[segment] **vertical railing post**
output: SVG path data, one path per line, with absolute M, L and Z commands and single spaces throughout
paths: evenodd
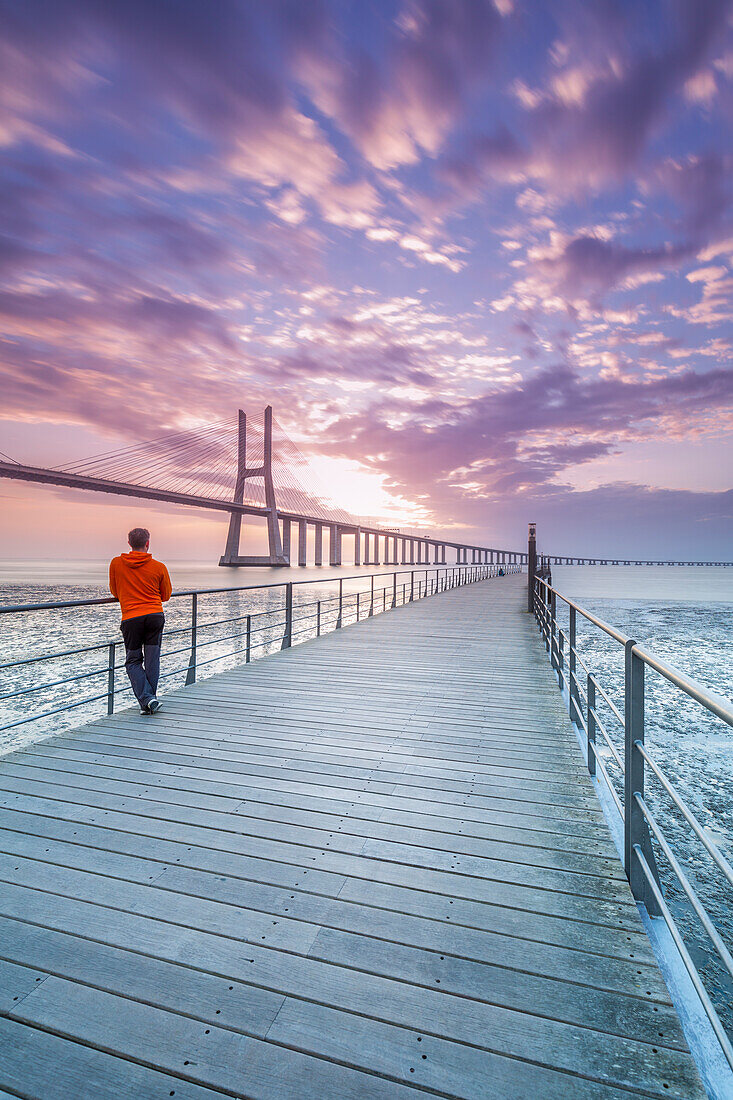
M 292 582 L 287 582 L 285 586 L 285 623 L 283 640 L 281 648 L 284 649 L 291 647 L 292 641 L 292 625 L 293 603 L 293 587 Z
M 321 632 L 321 602 L 319 599 L 317 602 L 317 636 L 320 636 Z
M 530 522 L 528 525 L 528 551 L 527 555 L 528 565 L 528 610 L 530 613 L 533 609 L 533 601 L 535 586 L 535 578 L 537 566 L 536 539 L 536 523 Z
M 374 576 L 372 573 L 371 577 L 370 594 L 370 604 L 369 617 L 372 617 L 374 613 Z
M 632 684 L 635 669 L 633 659 L 634 640 L 629 640 L 625 643 L 624 698 L 625 769 L 624 774 L 624 813 L 625 817 L 624 854 L 624 865 L 627 877 L 630 882 L 631 874 L 632 850 L 634 839 L 632 828 L 632 805 L 634 785 L 632 779 L 632 747 L 634 738 L 639 736 L 639 726 L 643 727 L 644 720 L 643 703 L 643 692 L 644 688 L 642 679 L 641 709 L 639 708 L 638 675 L 637 671 L 636 683 Z M 643 663 L 641 673 L 643 678 Z
M 246 620 L 246 646 L 245 663 L 250 663 L 251 659 L 251 615 L 247 615 Z
M 391 606 L 393 609 L 396 607 L 397 595 L 397 575 L 396 570 L 393 574 L 393 587 L 392 602 Z
M 195 682 L 196 678 L 197 638 L 197 593 L 192 593 L 191 620 L 191 649 L 185 684 L 187 686 Z
M 564 633 L 561 629 L 558 633 L 558 642 L 557 667 L 559 687 L 562 693 L 564 690 L 565 684 L 564 661 Z
M 551 635 L 550 646 L 551 666 L 557 670 L 557 649 L 556 644 L 557 630 L 556 607 L 556 599 L 554 590 L 549 592 L 550 604 Z
M 410 593 L 410 602 L 414 601 L 415 574 L 413 569 L 411 572 L 411 577 L 410 586 L 411 584 Z
M 115 657 L 116 643 L 112 642 L 108 648 L 108 676 L 107 699 L 107 714 L 111 716 L 114 712 L 114 697 L 115 675 Z
M 338 614 L 335 629 L 339 629 L 342 627 L 343 605 L 343 579 L 339 577 L 339 595 Z
M 568 683 L 569 697 L 568 704 L 571 721 L 580 729 L 579 704 L 579 697 L 576 668 L 577 619 L 575 607 L 571 605 L 569 609 L 569 668 Z
M 360 593 L 361 592 L 357 591 L 356 598 L 356 621 L 359 622 L 360 620 Z
M 638 746 L 644 745 L 645 729 L 645 670 L 644 661 L 634 653 L 636 641 L 628 639 L 625 645 L 625 710 L 624 717 L 625 749 L 624 772 L 624 867 L 635 900 L 645 904 L 650 915 L 660 915 L 660 910 L 635 852 L 635 848 L 640 848 L 659 886 L 659 879 L 647 824 L 641 807 L 637 801 L 637 797 L 644 798 L 644 758 Z
M 596 730 L 596 719 L 595 715 L 596 701 L 596 690 L 595 681 L 590 673 L 588 673 L 586 687 L 587 706 L 586 711 L 587 737 L 587 759 L 588 769 L 591 776 L 596 775 L 596 759 L 595 752 Z

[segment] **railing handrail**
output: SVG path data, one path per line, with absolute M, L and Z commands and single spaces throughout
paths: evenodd
M 360 598 L 365 595 L 366 616 L 375 614 L 375 597 L 381 594 L 383 611 L 469 583 L 499 575 L 522 572 L 519 563 L 415 563 L 404 567 L 357 575 L 308 578 L 298 581 L 281 581 L 268 584 L 180 591 L 174 596 L 191 596 L 190 625 L 170 629 L 168 636 L 190 633 L 190 644 L 168 652 L 168 657 L 189 651 L 188 664 L 164 672 L 160 678 L 186 673 L 186 686 L 196 681 L 197 669 L 221 660 L 242 657 L 241 646 L 233 652 L 218 653 L 202 662 L 196 655 L 204 647 L 246 638 L 243 662 L 249 663 L 252 651 L 279 644 L 283 649 L 291 647 L 293 638 L 310 630 L 320 636 L 323 619 L 336 630 L 344 626 L 344 617 L 355 614 L 357 622 L 362 619 Z M 0 666 L 0 672 L 28 665 L 108 650 L 107 667 L 89 669 L 81 674 L 45 682 L 2 694 L 0 701 L 30 695 L 84 679 L 93 679 L 106 675 L 108 680 L 107 692 L 71 702 L 42 713 L 29 714 L 0 726 L 0 732 L 67 712 L 79 706 L 107 698 L 108 714 L 114 713 L 114 698 L 124 689 L 115 689 L 116 649 L 124 643 L 119 637 L 97 644 L 10 661 Z M 284 602 L 267 609 L 209 621 L 198 619 L 199 596 L 270 589 L 284 589 Z M 107 597 L 81 601 L 63 601 L 3 608 L 4 612 L 116 604 L 116 599 Z M 294 585 L 322 585 L 336 582 L 338 591 L 304 603 L 293 601 Z M 198 636 L 200 631 L 236 622 L 247 625 L 243 630 L 203 641 Z M 369 587 L 355 591 L 344 591 L 344 581 L 369 581 Z M 268 619 L 257 628 L 262 640 L 253 642 L 251 634 L 252 620 Z M 306 620 L 315 621 L 315 625 L 292 629 Z M 375 579 L 389 578 L 389 582 L 375 588 Z
M 635 643 L 633 647 L 633 653 L 670 682 L 729 725 L 733 727 L 733 706 L 722 696 L 707 689 L 697 681 L 671 666 L 645 647 Z M 573 600 L 564 595 L 545 580 L 537 577 L 537 583 L 543 586 L 584 618 L 598 627 L 621 644 L 626 645 L 630 640 L 627 636 L 593 614 Z
M 723 696 L 711 691 L 692 678 L 680 672 L 664 662 L 648 650 L 638 644 L 634 646 L 633 652 L 647 664 L 671 683 L 729 725 L 733 727 L 733 707 Z
M 360 580 L 370 577 L 383 577 L 395 574 L 417 572 L 423 573 L 447 569 L 468 569 L 486 566 L 500 569 L 511 569 L 510 563 L 457 563 L 453 565 L 445 563 L 422 564 L 418 565 L 409 565 L 377 573 L 366 572 L 346 577 L 338 576 L 327 576 L 290 581 L 276 581 L 263 584 L 239 586 L 227 586 L 219 588 L 203 588 L 175 591 L 171 595 L 171 599 L 196 595 L 208 595 L 276 588 L 282 588 L 287 583 L 297 586 L 308 584 L 322 584 L 341 581 Z M 15 605 L 0 605 L 0 614 L 17 613 L 30 611 L 62 609 L 75 607 L 116 604 L 118 600 L 113 596 L 77 600 Z
M 733 708 L 728 700 L 707 689 L 554 588 L 550 582 L 537 575 L 532 589 L 534 613 L 561 690 L 567 689 L 569 715 L 579 734 L 584 733 L 590 775 L 601 774 L 624 825 L 624 867 L 635 901 L 646 906 L 649 915 L 663 918 L 725 1058 L 733 1070 L 733 1048 L 664 898 L 650 839 L 653 834 L 725 969 L 733 978 L 733 958 L 674 854 L 672 847 L 643 796 L 646 766 L 697 837 L 728 884 L 733 886 L 733 868 L 645 746 L 645 667 L 649 667 L 716 717 L 733 727 Z M 588 691 L 581 708 L 576 671 L 578 614 L 624 646 L 624 714 L 620 712 L 584 662 Z M 624 760 L 615 748 L 597 715 L 595 697 L 596 687 L 621 722 L 624 733 Z M 623 784 L 623 802 L 617 793 L 596 747 L 596 734 L 599 729 L 618 766 Z M 569 606 L 570 631 L 557 627 L 556 599 Z M 569 644 L 566 669 L 565 641 Z

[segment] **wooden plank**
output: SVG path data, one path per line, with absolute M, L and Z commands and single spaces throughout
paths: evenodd
M 130 812 L 154 819 L 233 830 L 232 812 L 245 821 L 242 830 L 289 840 L 293 834 L 287 829 L 292 825 L 324 838 L 336 832 L 345 844 L 350 837 L 392 839 L 401 837 L 417 845 L 455 850 L 478 855 L 488 853 L 487 842 L 504 840 L 546 850 L 602 856 L 615 856 L 615 848 L 607 837 L 588 838 L 509 824 L 511 818 L 496 822 L 493 818 L 480 830 L 477 823 L 463 827 L 458 820 L 424 819 L 415 815 L 381 812 L 377 818 L 353 815 L 345 816 L 266 800 L 262 794 L 243 803 L 239 799 L 220 798 L 183 791 L 142 791 L 140 785 L 126 780 L 111 781 L 99 776 L 63 775 L 48 770 L 35 775 L 31 772 L 16 774 L 0 773 L 0 804 L 12 808 L 21 806 L 20 800 L 28 796 L 57 801 L 73 808 L 79 805 Z
M 73 1098 L 92 1097 L 96 1100 L 118 1100 L 122 1097 L 166 1098 L 174 1095 L 177 1100 L 211 1100 L 222 1095 L 219 1091 L 201 1087 L 176 1075 L 171 1075 L 93 1048 L 83 1042 L 70 1041 L 14 1020 L 0 1017 L 0 1085 L 13 1090 L 12 1097 L 35 1097 L 41 1100 L 69 1100 Z
M 0 912 L 10 912 L 4 906 L 16 883 L 31 890 L 105 905 L 223 936 L 240 936 L 244 941 L 307 954 L 321 926 L 485 963 L 502 965 L 561 980 L 571 973 L 574 981 L 613 991 L 625 991 L 641 997 L 667 998 L 664 985 L 656 968 L 630 952 L 627 960 L 539 942 L 532 949 L 531 942 L 512 934 L 468 927 L 444 920 L 428 919 L 378 908 L 331 901 L 303 893 L 229 881 L 222 876 L 204 881 L 202 875 L 154 864 L 141 868 L 140 883 L 14 856 L 0 855 L 0 879 L 8 885 L 0 886 Z M 108 856 L 98 866 L 108 866 L 114 861 Z M 25 904 L 40 905 L 40 900 L 27 898 Z M 195 893 L 207 889 L 209 897 Z
M 93 797 L 86 806 L 37 794 L 17 794 L 12 800 L 0 798 L 0 828 L 5 820 L 2 812 L 8 813 L 6 828 L 23 828 L 23 821 L 15 821 L 12 815 L 22 813 L 98 824 L 158 836 L 165 820 L 171 823 L 168 834 L 199 843 L 211 842 L 211 846 L 227 848 L 235 831 L 245 844 L 274 843 L 295 844 L 300 848 L 329 848 L 334 852 L 365 855 L 365 843 L 377 845 L 378 858 L 400 863 L 411 862 L 438 868 L 446 862 L 462 867 L 462 874 L 482 876 L 484 861 L 501 861 L 605 877 L 612 871 L 621 878 L 618 866 L 609 852 L 581 853 L 525 842 L 523 838 L 476 841 L 448 835 L 401 829 L 377 823 L 362 832 L 361 826 L 352 823 L 352 831 L 345 831 L 334 823 L 330 830 L 255 818 L 251 821 L 239 813 L 234 823 L 229 815 L 211 813 L 206 821 L 189 811 L 172 818 L 180 823 L 176 829 L 160 805 L 142 800 L 119 811 L 110 798 L 101 807 Z M 199 833 L 202 828 L 208 830 L 205 838 Z
M 607 927 L 623 927 L 628 931 L 640 928 L 638 915 L 629 899 L 628 888 L 618 883 L 618 898 L 605 898 L 589 895 L 578 895 L 461 875 L 451 871 L 437 871 L 416 866 L 364 861 L 324 850 L 315 855 L 300 857 L 289 844 L 281 855 L 291 856 L 290 869 L 283 867 L 280 872 L 282 878 L 302 881 L 302 875 L 309 875 L 316 891 L 324 873 L 342 876 L 341 887 L 347 877 L 353 877 L 348 868 L 355 866 L 356 881 L 375 881 L 440 895 L 452 905 L 464 900 L 505 906 L 509 909 L 586 922 L 594 921 Z M 134 863 L 126 856 L 96 848 L 88 851 L 75 843 L 61 849 L 58 842 L 16 832 L 6 837 L 5 848 L 33 860 L 44 859 L 53 844 L 61 865 L 75 866 L 85 870 L 100 869 L 103 873 L 134 881 L 150 881 L 161 876 L 168 861 Z M 173 890 L 172 881 L 180 882 L 183 893 L 196 892 L 199 888 L 207 895 L 221 894 L 221 886 L 202 877 L 195 889 L 186 882 L 193 882 L 193 872 L 172 877 L 176 867 L 183 871 L 177 856 L 160 886 Z M 256 882 L 243 882 L 237 887 L 242 897 L 257 898 Z M 226 857 L 223 861 L 212 853 L 207 859 L 213 871 L 226 870 Z M 274 844 L 268 841 L 261 849 L 261 857 L 273 860 Z M 239 864 L 252 875 L 253 863 L 240 856 Z M 9 856 L 0 860 L 0 875 L 7 875 Z M 236 878 L 237 857 L 232 856 L 232 869 L 227 877 Z M 342 916 L 339 905 L 332 914 Z M 47 861 L 54 862 L 53 852 Z
M 20 1004 L 13 1018 L 132 1060 L 143 1057 L 163 1070 L 225 1095 L 270 1100 L 276 1096 L 321 1100 L 364 1100 L 365 1095 L 380 1100 L 390 1098 L 414 1100 L 414 1092 L 407 1086 L 340 1064 L 302 1054 L 283 1045 L 275 1045 L 217 1026 L 204 1027 L 198 1020 L 71 982 L 51 977 Z
M 506 819 L 531 828 L 545 828 L 552 831 L 577 830 L 582 836 L 610 838 L 599 809 L 580 810 L 575 807 L 565 807 L 557 811 L 544 807 L 541 812 L 532 802 L 513 803 L 508 799 L 497 800 L 494 804 L 480 808 L 466 802 L 458 806 L 434 801 L 427 802 L 397 796 L 387 797 L 370 789 L 355 792 L 307 783 L 295 783 L 278 778 L 267 780 L 248 775 L 241 777 L 202 774 L 202 770 L 174 768 L 158 763 L 155 767 L 130 758 L 122 765 L 110 766 L 82 757 L 78 760 L 38 755 L 30 747 L 23 753 L 22 764 L 9 757 L 2 765 L 14 774 L 15 767 L 35 768 L 45 771 L 52 770 L 69 774 L 100 776 L 116 781 L 137 782 L 143 786 L 205 793 L 244 801 L 249 797 L 263 797 L 262 792 L 273 795 L 291 805 L 304 804 L 334 812 L 345 813 L 358 807 L 359 816 L 371 815 L 379 817 L 386 812 L 399 812 L 451 820 L 460 819 L 462 824 L 476 822 L 482 825 L 489 821 Z
M 64 979 L 50 977 L 13 1010 L 12 1017 L 69 1037 L 84 1036 L 85 1040 L 128 1058 L 144 1047 L 160 1068 L 183 1074 L 208 1087 L 239 1095 L 246 1079 L 246 1095 L 269 1097 L 274 1095 L 313 1096 L 317 1086 L 323 1096 L 337 1098 L 359 1095 L 390 1096 L 396 1084 L 398 1096 L 415 1081 L 419 1086 L 447 1095 L 476 1095 L 487 1079 L 494 1081 L 502 1096 L 526 1097 L 528 1088 L 542 1089 L 541 1096 L 561 1098 L 571 1089 L 579 1097 L 624 1095 L 616 1083 L 634 1075 L 644 1092 L 687 1100 L 696 1078 L 684 1053 L 627 1042 L 628 1069 L 623 1063 L 624 1040 L 616 1040 L 613 1063 L 608 1060 L 608 1050 L 593 1058 L 592 1032 L 585 1035 L 587 1073 L 575 1076 L 542 1067 L 543 1050 L 531 1049 L 533 1060 L 502 1057 L 465 1043 L 454 1043 L 435 1034 L 433 1020 L 416 1035 L 414 1028 L 398 1027 L 368 1017 L 287 998 L 263 1040 L 201 1015 L 197 1003 L 194 1018 Z M 464 1007 L 459 1002 L 442 1004 L 441 1024 L 449 1012 Z M 223 1003 L 229 992 L 222 985 L 218 1001 Z M 654 1088 L 661 1075 L 669 1089 Z M 379 1067 L 379 1077 L 372 1078 L 371 1068 Z M 317 1056 L 295 1052 L 318 1050 Z
M 163 979 L 157 962 L 193 969 L 193 977 L 183 975 L 185 996 L 194 1004 L 189 983 L 203 980 L 201 974 L 244 985 L 247 1012 L 234 1001 L 238 1021 L 249 1020 L 246 1030 L 255 1031 L 261 1004 L 264 1017 L 268 1005 L 275 1006 L 274 994 L 295 996 L 311 1002 L 316 992 L 323 1003 L 357 1009 L 357 1003 L 345 997 L 354 974 L 390 979 L 439 993 L 499 1006 L 598 1031 L 683 1050 L 686 1046 L 672 1007 L 656 1000 L 651 1013 L 637 997 L 605 991 L 575 983 L 546 979 L 502 967 L 451 959 L 446 966 L 445 956 L 330 930 L 321 930 L 308 957 L 287 955 L 258 946 L 249 946 L 244 957 L 239 942 L 181 929 L 135 914 L 105 911 L 97 905 L 41 896 L 33 925 L 7 916 L 0 917 L 0 950 L 7 959 L 30 966 L 40 956 L 47 970 L 59 976 L 82 979 L 114 993 L 134 988 L 119 984 L 120 975 L 133 979 L 136 997 L 164 1007 L 174 1007 L 175 984 Z M 365 979 L 361 983 L 363 995 L 371 997 L 383 1018 L 392 1019 L 391 985 Z M 140 965 L 114 961 L 130 954 L 131 943 Z M 115 964 L 110 972 L 105 963 L 109 958 Z
M 685 1078 L 685 1057 L 665 1043 L 654 1058 L 650 1044 L 612 1041 L 615 1063 L 612 1069 L 606 1068 L 610 1040 L 597 1032 L 541 1020 L 535 1021 L 535 1035 L 530 1039 L 514 1013 L 485 1004 L 479 1005 L 435 991 L 428 992 L 354 972 L 342 972 L 336 997 L 340 1008 L 322 1005 L 332 1019 L 320 1017 L 325 1026 L 314 1029 L 307 1042 L 289 1043 L 319 1056 L 360 1065 L 356 1041 L 366 1050 L 376 1041 L 373 1029 L 352 1019 L 375 1015 L 383 1025 L 376 1034 L 402 1049 L 407 1039 L 398 1029 L 408 1028 L 417 1012 L 421 1012 L 421 1031 L 442 1041 L 434 1053 L 442 1063 L 465 1070 L 457 1043 L 466 1043 L 485 1054 L 502 1053 L 524 1060 L 536 1061 L 536 1042 L 554 1045 L 565 1070 L 609 1082 L 623 1081 L 640 1061 L 672 1077 Z M 207 1023 L 256 1037 L 288 1041 L 288 1032 L 295 1028 L 305 1031 L 311 1013 L 318 1017 L 312 998 L 286 997 L 175 965 L 30 927 L 4 925 L 3 951 L 10 950 L 14 957 L 32 960 L 40 950 L 52 975 L 161 1008 L 185 1014 Z M 461 1078 L 444 1080 L 442 1087 L 451 1092 L 460 1091 Z M 343 1048 L 343 1034 L 351 1035 L 352 1046 L 347 1055 Z M 395 1065 L 391 1076 L 407 1076 Z
M 304 862 L 298 865 L 238 857 L 231 852 L 149 838 L 136 834 L 125 834 L 42 818 L 43 831 L 36 831 L 31 824 L 17 836 L 0 829 L 0 851 L 43 859 L 60 865 L 92 868 L 135 881 L 148 881 L 151 871 L 149 860 L 160 865 L 159 870 L 171 865 L 244 880 L 238 888 L 240 899 L 255 896 L 255 884 L 294 890 L 299 879 L 310 893 L 342 901 L 381 908 L 434 920 L 443 912 L 446 919 L 466 927 L 483 928 L 562 946 L 574 946 L 582 930 L 584 948 L 597 954 L 627 959 L 632 950 L 635 958 L 653 962 L 653 954 L 642 928 L 597 923 L 580 929 L 571 921 L 546 917 L 531 910 L 501 909 L 493 904 L 456 898 L 402 886 L 384 885 L 372 880 L 349 879 L 308 869 L 308 880 L 304 883 Z M 301 898 L 300 906 L 285 906 L 304 915 L 307 907 Z M 115 859 L 118 855 L 136 857 L 132 861 Z M 104 854 L 98 859 L 93 849 L 99 848 Z M 275 900 L 277 913 L 282 906 Z M 263 896 L 276 899 L 272 893 Z
M 131 709 L 11 754 L 0 763 L 0 981 L 10 990 L 0 1010 L 22 1018 L 20 1036 L 46 1050 L 59 1042 L 103 1081 L 125 1072 L 156 1072 L 204 1095 L 365 1097 L 406 1095 L 584 1097 L 628 1095 L 698 1097 L 702 1090 L 533 628 L 521 611 L 522 587 L 510 582 L 461 589 L 340 631 L 169 695 L 161 714 L 148 723 Z M 0 1061 L 0 1089 L 41 1094 L 36 1082 L 18 1089 Z

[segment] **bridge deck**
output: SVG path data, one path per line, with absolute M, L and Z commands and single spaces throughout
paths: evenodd
M 204 1097 L 229 1096 L 331 1100 L 410 1096 L 576 1098 L 704 1095 L 532 625 L 523 611 L 521 578 L 505 578 L 442 594 L 172 694 L 154 720 L 125 712 L 9 755 L 0 764 L 0 1092 L 44 1098 Z

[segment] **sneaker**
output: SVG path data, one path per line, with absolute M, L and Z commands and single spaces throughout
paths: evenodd
M 150 701 L 148 705 L 148 713 L 153 714 L 157 712 L 160 709 L 161 705 L 160 701 L 154 696 Z
M 140 711 L 141 715 L 149 715 L 152 713 L 148 705 L 141 705 Z

